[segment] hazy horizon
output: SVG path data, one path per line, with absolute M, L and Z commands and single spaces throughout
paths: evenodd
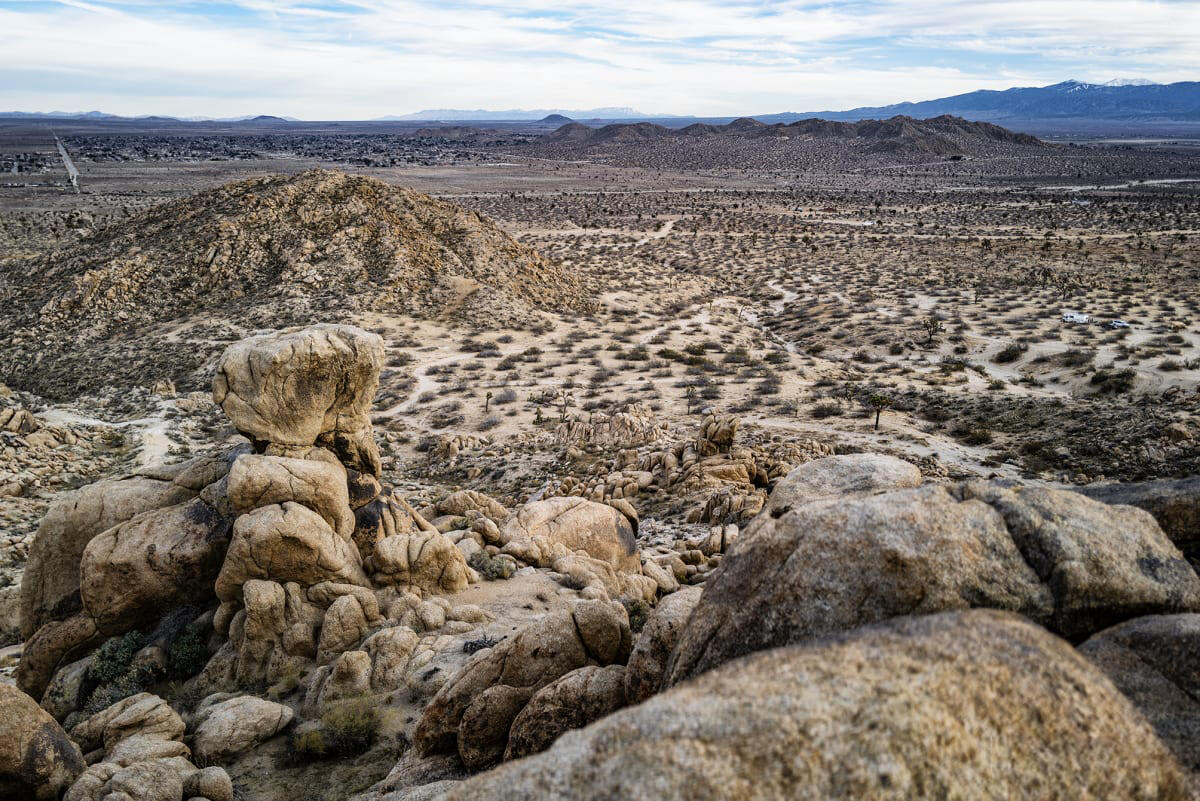
M 0 0 L 0 29 L 7 33 L 0 55 L 0 109 L 34 111 L 103 111 L 111 114 L 230 117 L 265 114 L 311 119 L 371 119 L 432 109 L 582 109 L 629 106 L 647 115 L 735 116 L 740 114 L 845 109 L 940 97 L 974 90 L 1047 85 L 1071 78 L 1100 83 L 1117 77 L 1169 82 L 1195 78 L 1200 61 L 1200 1 L 1144 2 L 1133 0 L 956 3 L 945 0 L 847 0 L 821 3 L 672 0 L 651 5 L 624 0 L 538 0 L 433 2 L 429 0 L 234 0 L 218 3 L 81 0 Z

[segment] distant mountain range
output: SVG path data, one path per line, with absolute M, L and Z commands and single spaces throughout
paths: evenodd
M 768 122 L 785 122 L 814 117 L 831 120 L 850 121 L 887 118 L 899 115 L 925 118 L 946 115 L 953 115 L 976 121 L 1041 120 L 1064 118 L 1107 120 L 1161 119 L 1166 120 L 1200 120 L 1200 82 L 1184 82 L 1160 84 L 1139 80 L 1118 79 L 1101 85 L 1071 80 L 1045 87 L 1013 88 L 1002 91 L 983 90 L 921 102 L 907 102 L 879 107 L 864 107 L 843 111 L 825 111 L 760 115 L 757 119 Z
M 644 114 L 632 108 L 624 107 L 604 107 L 584 110 L 547 109 L 527 110 L 505 110 L 497 111 L 485 110 L 439 109 L 425 110 L 406 115 L 381 117 L 381 121 L 510 121 L 539 121 L 546 117 L 556 115 L 574 119 L 644 119 L 657 116 Z
M 10 112 L 0 112 L 0 119 L 50 118 L 72 120 L 120 120 L 153 121 L 204 122 L 298 122 L 297 118 L 266 115 L 252 115 L 224 118 L 216 118 L 200 116 L 186 117 L 176 117 L 160 115 L 144 115 L 132 117 L 111 114 L 99 111 L 79 112 L 64 112 L 60 111 L 44 112 L 30 112 L 12 111 Z

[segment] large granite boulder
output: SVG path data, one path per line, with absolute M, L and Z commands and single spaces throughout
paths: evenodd
M 1110 507 L 1069 491 L 1006 488 L 981 482 L 954 486 L 932 486 L 858 498 L 821 501 L 799 506 L 778 516 L 761 514 L 727 553 L 720 569 L 709 581 L 672 658 L 666 682 L 672 685 L 744 654 L 854 628 L 896 616 L 981 607 L 1016 611 L 1071 639 L 1080 639 L 1122 620 L 1147 614 L 1200 610 L 1200 580 L 1148 513 L 1131 507 Z
M 81 751 L 51 716 L 39 707 L 34 699 L 12 686 L 0 683 L 0 798 L 56 801 L 86 767 Z
M 339 536 L 316 512 L 294 501 L 265 506 L 238 517 L 234 524 L 232 541 L 215 583 L 216 596 L 223 602 L 241 601 L 241 586 L 251 579 L 264 579 L 280 582 L 295 582 L 305 587 L 325 581 L 370 587 L 362 568 L 358 553 L 352 541 Z
M 355 527 L 355 518 L 350 506 L 346 469 L 336 462 L 245 454 L 237 459 L 230 471 L 228 482 L 228 496 L 235 511 L 242 514 L 264 506 L 291 501 L 301 504 L 316 512 L 342 539 L 349 539 Z
M 80 609 L 80 561 L 89 542 L 99 534 L 144 512 L 176 505 L 193 498 L 207 486 L 219 480 L 229 471 L 231 453 L 200 457 L 173 465 L 155 465 L 123 478 L 100 481 L 82 488 L 55 501 L 48 510 L 31 545 L 21 585 L 21 635 L 26 639 L 32 637 L 39 627 L 52 620 L 63 620 Z
M 868 453 L 829 456 L 801 464 L 778 481 L 767 502 L 766 512 L 778 514 L 814 501 L 857 495 L 875 494 L 886 491 L 919 487 L 923 481 L 920 471 L 915 465 L 887 455 Z
M 1128 621 L 1098 633 L 1079 646 L 1079 651 L 1105 673 L 1145 716 L 1162 740 L 1200 785 L 1200 614 L 1150 615 Z
M 433 797 L 449 801 L 569 801 L 669 798 L 753 801 L 788 799 L 880 801 L 986 798 L 1013 801 L 1181 801 L 1189 797 L 1178 765 L 1141 716 L 1102 673 L 1060 639 L 1012 614 L 982 610 L 898 619 L 826 640 L 752 655 L 560 738 L 549 750 L 445 788 Z
M 473 718 L 491 708 L 491 717 L 498 717 L 502 707 L 512 712 L 509 722 L 520 708 L 511 709 L 513 693 L 484 693 L 491 688 L 501 686 L 529 691 L 524 698 L 573 670 L 591 664 L 602 666 L 625 661 L 629 654 L 631 639 L 627 614 L 619 603 L 604 601 L 581 601 L 573 609 L 547 615 L 491 648 L 480 650 L 440 689 L 425 709 L 414 733 L 413 743 L 422 755 L 459 751 L 459 730 L 468 712 L 474 707 Z
M 557 557 L 583 550 L 590 557 L 607 563 L 615 570 L 640 573 L 641 568 L 633 526 L 628 518 L 612 506 L 575 497 L 558 497 L 527 504 L 508 517 L 500 531 L 500 539 L 504 546 L 503 550 L 533 564 L 546 567 Z

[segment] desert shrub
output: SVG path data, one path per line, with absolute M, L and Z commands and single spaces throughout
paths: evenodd
M 976 446 L 985 445 L 991 443 L 994 438 L 992 432 L 985 427 L 981 426 L 970 426 L 964 425 L 956 428 L 950 433 L 954 436 L 967 445 Z
M 1183 365 L 1178 361 L 1171 359 L 1164 359 L 1158 364 L 1159 369 L 1168 372 L 1177 371 L 1183 369 Z
M 468 561 L 468 565 L 475 570 L 488 581 L 502 580 L 508 578 L 505 561 L 494 558 L 485 551 L 481 550 L 472 554 Z
M 1117 394 L 1127 392 L 1133 388 L 1137 374 L 1131 369 L 1124 369 L 1118 371 L 1098 370 L 1091 376 L 1090 383 L 1102 393 L 1109 394 Z
M 1010 363 L 1019 359 L 1027 350 L 1027 346 L 1016 343 L 1011 343 L 996 354 L 993 358 L 993 362 L 1000 364 Z
M 174 678 L 186 678 L 196 675 L 206 666 L 209 656 L 205 634 L 201 626 L 188 625 L 172 643 L 168 651 L 168 675 Z
M 1096 354 L 1092 351 L 1087 351 L 1075 349 L 1071 349 L 1060 355 L 1060 360 L 1063 365 L 1069 367 L 1076 367 L 1088 365 L 1094 360 Z
M 825 401 L 817 404 L 811 409 L 810 414 L 814 419 L 825 419 L 831 417 L 840 415 L 842 411 L 841 405 L 832 401 Z
M 516 391 L 511 388 L 505 388 L 496 394 L 493 399 L 492 403 L 498 405 L 504 405 L 513 403 L 518 400 L 518 395 Z
M 83 708 L 84 714 L 89 716 L 104 709 L 121 700 L 144 691 L 155 679 L 154 671 L 147 665 L 134 666 L 133 661 L 138 651 L 146 645 L 147 638 L 142 632 L 134 631 L 119 637 L 110 638 L 97 651 L 87 673 L 87 683 L 93 687 Z
M 622 599 L 621 603 L 624 607 L 629 617 L 630 628 L 633 633 L 640 633 L 644 627 L 652 610 L 648 603 L 641 599 Z
M 488 431 L 500 425 L 501 419 L 495 415 L 491 415 L 479 423 L 478 428 L 479 431 Z
M 372 698 L 364 696 L 335 703 L 329 706 L 321 716 L 319 727 L 295 733 L 289 739 L 289 756 L 293 762 L 315 761 L 329 758 L 353 756 L 366 752 L 374 742 L 381 724 L 381 717 L 378 706 Z

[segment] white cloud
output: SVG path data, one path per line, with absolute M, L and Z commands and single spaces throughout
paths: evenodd
M 100 108 L 119 113 L 278 113 L 310 118 L 371 117 L 429 107 L 580 107 L 629 104 L 648 112 L 722 114 L 837 108 L 928 98 L 976 89 L 1131 75 L 1167 80 L 1194 79 L 1200 59 L 1200 2 L 1149 2 L 1142 0 L 1026 0 L 958 2 L 947 0 L 847 0 L 840 2 L 713 0 L 348 0 L 339 3 L 290 0 L 234 0 L 237 12 L 158 2 L 74 0 L 57 4 L 0 2 L 0 75 L 0 108 Z

